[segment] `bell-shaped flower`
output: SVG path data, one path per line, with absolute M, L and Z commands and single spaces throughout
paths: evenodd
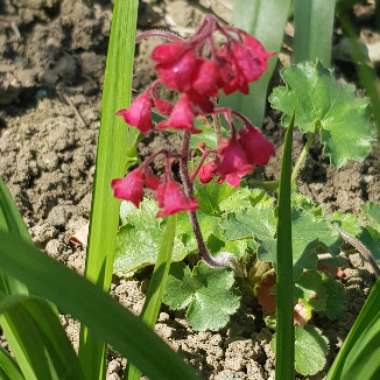
M 235 136 L 233 136 L 229 139 L 223 139 L 220 143 L 218 149 L 218 156 L 220 159 L 220 163 L 217 169 L 217 173 L 219 176 L 219 182 L 223 182 L 225 181 L 232 186 L 236 187 L 240 185 L 240 179 L 244 176 L 253 171 L 254 167 L 248 160 L 245 152 Z
M 249 162 L 254 165 L 265 166 L 268 162 L 271 156 L 275 155 L 275 149 L 273 144 L 262 134 L 260 130 L 248 124 L 239 131 L 239 142 L 243 149 Z
M 111 184 L 114 196 L 119 199 L 126 200 L 132 202 L 138 208 L 143 197 L 144 175 L 140 168 L 136 168 L 129 173 L 126 177 L 112 180 Z
M 268 60 L 271 56 L 257 40 L 253 37 L 245 33 L 243 43 L 234 43 L 231 48 L 233 57 L 234 57 L 235 61 L 245 78 L 248 83 L 258 80 L 267 69 Z
M 219 90 L 222 84 L 221 80 L 218 66 L 216 62 L 212 60 L 205 59 L 201 62 L 199 66 L 192 85 L 193 89 L 198 93 L 209 97 L 213 97 L 217 96 Z
M 157 126 L 158 129 L 162 129 L 171 128 L 181 130 L 185 130 L 190 131 L 193 133 L 198 133 L 201 131 L 194 127 L 194 114 L 191 101 L 187 95 L 183 93 L 180 97 L 176 103 L 168 119 L 160 122 Z
M 158 212 L 157 217 L 162 217 L 171 215 L 179 212 L 186 211 L 193 211 L 198 208 L 198 204 L 195 198 L 188 198 L 183 192 L 179 184 L 173 180 L 169 180 L 160 184 L 156 191 L 156 198 L 161 210 Z
M 218 52 L 216 57 L 216 61 L 218 65 L 219 71 L 223 85 L 223 90 L 226 95 L 230 94 L 236 91 L 239 91 L 245 94 L 249 93 L 248 83 L 244 75 L 238 65 L 231 51 L 224 45 Z
M 201 167 L 198 174 L 199 179 L 201 183 L 205 184 L 210 182 L 216 174 L 216 173 L 218 166 L 217 161 L 213 160 L 206 163 L 204 163 Z
M 152 108 L 152 103 L 148 92 L 145 92 L 136 97 L 129 108 L 118 110 L 117 115 L 123 118 L 126 123 L 140 130 L 141 133 L 145 134 L 149 132 L 153 127 L 151 110 Z
M 196 71 L 199 62 L 192 48 L 184 43 L 179 42 L 175 43 L 161 44 L 154 49 L 151 56 L 156 63 L 156 68 L 159 78 L 168 87 L 183 92 L 190 90 L 192 86 L 193 76 Z

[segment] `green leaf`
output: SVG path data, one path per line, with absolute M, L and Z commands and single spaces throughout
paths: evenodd
M 114 198 L 110 184 L 112 179 L 123 176 L 129 160 L 135 160 L 136 156 L 135 146 L 138 134 L 136 129 L 126 127 L 122 120 L 115 116 L 115 112 L 129 104 L 131 99 L 135 42 L 138 7 L 138 0 L 114 0 L 112 23 L 107 56 L 101 108 L 101 123 L 99 132 L 90 224 L 86 258 L 85 277 L 105 290 L 109 288 L 112 279 L 114 255 L 119 219 L 120 202 Z M 88 380 L 102 380 L 105 372 L 105 344 L 92 336 L 86 327 L 81 326 L 79 356 Z
M 380 311 L 379 307 L 380 287 L 380 279 L 378 279 L 371 291 L 359 315 L 345 340 L 343 345 L 329 370 L 327 380 L 354 379 L 372 380 L 380 377 L 380 363 L 378 359 L 380 352 Z
M 180 263 L 175 265 L 169 276 L 166 292 L 164 297 L 164 301 L 171 309 L 183 309 L 187 307 L 186 317 L 192 328 L 199 331 L 210 330 L 216 331 L 225 326 L 229 321 L 231 315 L 236 312 L 240 304 L 240 296 L 237 295 L 234 286 L 234 276 L 232 271 L 225 269 L 212 269 L 201 263 L 196 266 L 192 272 L 185 264 Z
M 380 205 L 376 204 L 372 202 L 367 202 L 362 208 L 362 209 L 367 217 L 376 229 L 380 231 Z
M 1 177 L 0 178 L 0 230 L 11 233 L 24 239 L 31 241 L 31 239 L 26 226 L 12 198 Z M 3 292 L 7 294 L 28 294 L 28 291 L 24 284 L 0 272 L 0 286 Z
M 281 74 L 286 85 L 275 88 L 270 97 L 272 107 L 282 112 L 286 120 L 290 118 L 293 111 L 296 110 L 295 125 L 304 133 L 319 131 L 321 140 L 325 147 L 324 152 L 326 156 L 330 157 L 332 163 L 340 168 L 349 160 L 363 160 L 370 152 L 373 139 L 373 131 L 370 124 L 367 113 L 368 99 L 355 96 L 355 90 L 354 86 L 338 82 L 333 76 L 332 72 L 322 67 L 321 64 L 304 63 L 284 69 Z
M 332 320 L 336 320 L 342 317 L 347 308 L 347 298 L 345 290 L 342 284 L 333 278 L 329 277 L 330 276 L 325 275 L 323 281 L 324 285 L 326 288 L 327 298 L 326 303 L 326 307 L 324 313 L 328 318 Z
M 3 380 L 25 380 L 25 379 L 21 373 L 19 368 L 16 363 L 5 350 L 1 346 L 0 348 L 0 378 Z
M 217 184 L 215 180 L 207 184 L 201 184 L 197 181 L 195 184 L 195 194 L 199 204 L 199 211 L 212 216 L 220 216 L 222 212 L 220 205 L 222 202 L 228 199 L 238 190 L 226 184 Z
M 27 296 L 18 295 L 4 297 L 0 303 L 1 322 L 6 321 L 6 324 L 2 323 L 5 336 L 13 352 L 23 374 L 26 379 L 34 380 L 44 379 L 48 380 L 71 379 L 83 380 L 84 376 L 77 357 L 74 350 L 63 329 L 57 315 L 45 301 Z
M 156 322 L 160 309 L 163 295 L 166 287 L 173 249 L 176 230 L 176 216 L 172 216 L 168 220 L 163 236 L 162 234 L 161 244 L 157 260 L 149 286 L 141 317 L 144 322 L 150 327 L 152 328 Z M 135 367 L 131 365 L 125 378 L 129 380 L 140 380 L 141 372 Z
M 114 264 L 114 271 L 125 276 L 129 276 L 139 269 L 156 263 L 164 229 L 167 222 L 155 217 L 158 211 L 158 207 L 155 201 L 151 199 L 145 198 L 141 203 L 139 208 L 135 208 L 132 204 L 124 205 L 122 217 L 124 224 L 120 229 L 117 236 L 116 251 L 116 256 Z M 173 261 L 180 261 L 187 255 L 188 251 L 182 241 L 177 237 L 174 242 L 174 248 Z
M 226 219 L 226 220 L 221 223 L 222 228 L 224 229 L 226 238 L 230 240 L 234 240 L 252 238 L 254 237 L 262 241 L 270 240 L 274 238 L 276 231 L 276 221 L 273 204 L 263 204 L 261 202 L 255 206 L 241 212 L 229 214 Z
M 328 297 L 327 290 L 323 280 L 322 274 L 316 271 L 305 271 L 301 276 L 296 282 L 296 289 L 299 294 L 297 298 L 301 298 L 307 302 L 311 306 L 313 310 L 319 311 L 326 310 L 327 299 Z
M 295 331 L 295 368 L 298 373 L 305 376 L 309 376 L 314 375 L 321 371 L 326 366 L 326 358 L 329 348 L 328 339 L 322 335 L 318 329 L 310 325 L 303 327 L 296 326 Z
M 151 379 L 185 380 L 198 379 L 193 369 L 185 365 L 179 355 L 175 353 L 137 317 L 124 308 L 97 286 L 41 252 L 35 247 L 29 243 L 15 239 L 12 235 L 6 234 L 0 231 L 0 265 L 4 271 L 15 278 L 23 281 L 33 294 L 46 299 L 56 304 L 63 313 L 69 314 L 83 323 L 92 331 L 99 340 L 109 343 L 113 348 L 141 370 Z
M 264 45 L 267 50 L 276 52 L 280 52 L 283 39 L 284 30 L 288 17 L 291 1 L 289 0 L 251 0 L 247 2 L 246 0 L 234 0 L 233 25 L 243 29 L 255 37 Z M 256 126 L 261 127 L 264 119 L 267 100 L 267 93 L 270 80 L 278 61 L 277 57 L 274 57 L 270 60 L 267 72 L 256 82 L 250 85 L 250 92 L 249 96 L 238 93 L 222 98 L 222 104 L 242 113 L 248 117 Z
M 303 211 L 292 209 L 293 264 L 294 273 L 296 277 L 300 275 L 304 269 L 315 269 L 317 261 L 317 249 L 320 244 L 328 247 L 334 244 L 338 238 L 338 233 L 332 229 L 327 221 L 323 218 L 314 216 L 311 210 Z M 268 235 L 265 239 L 262 239 L 259 254 L 261 260 L 276 263 L 275 236 Z M 264 215 L 258 215 L 256 221 L 266 220 Z
M 294 59 L 296 63 L 304 61 L 314 61 L 318 58 L 328 68 L 331 64 L 331 56 L 334 18 L 335 4 L 335 0 L 294 0 L 294 22 L 295 30 L 293 46 L 294 54 Z
M 290 380 L 294 379 L 294 330 L 293 319 L 294 305 L 293 301 L 294 289 L 293 270 L 294 262 L 293 251 L 294 247 L 292 243 L 293 235 L 293 231 L 291 209 L 291 183 L 293 134 L 295 115 L 293 114 L 287 130 L 282 161 L 279 188 L 278 213 L 277 232 L 276 257 L 276 327 L 277 331 L 276 348 L 276 379 L 281 380 Z

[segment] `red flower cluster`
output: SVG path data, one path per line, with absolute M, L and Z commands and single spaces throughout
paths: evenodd
M 153 51 L 151 57 L 154 61 L 158 79 L 133 101 L 129 108 L 118 111 L 117 115 L 123 118 L 127 124 L 138 129 L 145 135 L 154 129 L 158 131 L 169 129 L 184 131 L 184 136 L 202 131 L 195 127 L 194 121 L 197 116 L 210 117 L 219 114 L 225 117 L 231 131 L 230 139 L 220 138 L 217 151 L 203 151 L 204 156 L 196 172 L 201 182 L 206 183 L 216 176 L 219 183 L 226 181 L 233 186 L 238 186 L 242 177 L 253 171 L 256 165 L 266 165 L 274 150 L 273 146 L 245 117 L 234 111 L 215 107 L 216 98 L 222 90 L 226 95 L 238 91 L 247 94 L 249 90 L 249 84 L 260 78 L 267 68 L 268 60 L 271 56 L 257 40 L 241 30 L 219 24 L 215 18 L 207 16 L 197 33 L 187 40 L 168 34 L 167 38 L 170 42 L 159 45 Z M 165 151 L 167 162 L 165 173 L 161 179 L 152 175 L 147 166 L 153 159 L 149 158 L 136 169 L 132 171 L 123 179 L 116 179 L 111 183 L 115 197 L 131 201 L 138 207 L 142 199 L 144 186 L 154 190 L 160 210 L 157 216 L 166 216 L 182 211 L 194 211 L 197 207 L 197 202 L 192 196 L 192 179 L 188 174 L 187 162 L 189 145 L 186 143 L 179 155 Z M 171 162 L 176 159 L 182 163 L 181 168 L 187 172 L 182 174 L 182 178 L 189 178 L 190 183 L 182 183 L 186 190 L 186 196 L 180 184 L 173 180 L 171 169 Z M 159 86 L 164 86 L 179 93 L 176 103 L 161 97 L 158 90 Z M 152 121 L 152 107 L 167 118 L 155 125 Z M 237 131 L 232 121 L 232 114 L 244 121 L 245 127 Z M 223 36 L 224 41 L 220 43 L 215 40 L 215 32 Z M 205 158 L 211 155 L 212 159 L 204 163 Z
M 219 144 L 215 160 L 210 161 L 202 166 L 199 172 L 199 178 L 202 183 L 208 183 L 214 176 L 219 176 L 218 182 L 221 183 L 225 181 L 232 186 L 239 186 L 241 178 L 254 170 L 255 166 L 265 166 L 268 162 L 271 156 L 274 155 L 274 147 L 262 134 L 259 130 L 251 125 L 248 124 L 237 133 L 237 137 L 235 132 L 230 139 L 222 139 Z

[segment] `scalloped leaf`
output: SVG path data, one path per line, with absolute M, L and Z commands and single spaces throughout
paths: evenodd
M 326 359 L 329 349 L 329 343 L 327 338 L 323 336 L 319 329 L 310 325 L 303 327 L 295 326 L 295 368 L 298 373 L 305 376 L 309 376 L 314 375 L 323 370 L 326 364 Z
M 125 276 L 131 276 L 135 272 L 140 269 L 150 265 L 154 265 L 156 262 L 163 233 L 166 222 L 156 218 L 158 208 L 155 201 L 151 199 L 145 198 L 141 203 L 140 208 L 135 208 L 131 203 L 123 202 L 121 210 L 121 217 L 123 225 L 120 229 L 117 235 L 116 248 L 116 255 L 114 263 L 114 271 Z M 174 244 L 172 262 L 181 261 L 189 252 L 185 245 L 181 239 L 181 235 L 177 234 Z
M 295 126 L 305 133 L 319 131 L 321 140 L 324 145 L 324 152 L 335 166 L 341 167 L 349 160 L 362 160 L 371 152 L 371 144 L 374 140 L 374 131 L 371 127 L 367 113 L 368 99 L 356 96 L 354 86 L 337 81 L 330 70 L 325 69 L 320 63 L 313 63 L 307 62 L 284 69 L 281 74 L 285 84 L 274 89 L 269 99 L 273 108 L 282 112 L 284 116 L 284 126 L 288 125 L 287 121 L 296 110 Z
M 224 327 L 229 321 L 232 314 L 236 312 L 240 304 L 240 298 L 234 286 L 235 282 L 233 272 L 226 269 L 211 269 L 201 262 L 191 271 L 186 265 L 182 263 L 172 265 L 167 284 L 166 291 L 162 301 L 174 310 L 187 308 L 186 317 L 192 328 L 198 331 L 212 330 L 215 331 Z

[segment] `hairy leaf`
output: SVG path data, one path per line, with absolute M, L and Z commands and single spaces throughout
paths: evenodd
M 326 303 L 326 307 L 324 313 L 328 318 L 332 320 L 336 320 L 342 317 L 344 312 L 346 311 L 347 305 L 347 299 L 346 295 L 345 290 L 342 284 L 333 278 L 325 275 L 323 279 L 323 283 L 326 288 L 327 298 Z
M 308 271 L 303 273 L 301 277 L 297 280 L 296 285 L 297 293 L 297 298 L 301 298 L 309 304 L 314 310 L 319 311 L 326 309 L 327 297 L 328 297 L 326 288 L 323 281 L 323 275 L 316 271 Z
M 137 270 L 149 265 L 155 265 L 164 228 L 166 222 L 156 218 L 158 208 L 155 201 L 147 198 L 143 200 L 139 209 L 128 203 L 123 204 L 121 218 L 124 224 L 118 232 L 116 246 L 116 257 L 114 265 L 115 272 L 128 276 L 133 274 Z M 174 242 L 173 261 L 180 261 L 185 257 L 188 251 L 182 241 L 177 237 Z
M 303 63 L 282 70 L 282 77 L 286 85 L 275 88 L 270 97 L 270 101 L 273 107 L 283 113 L 285 119 L 289 119 L 292 113 L 296 111 L 295 125 L 304 133 L 313 132 L 319 132 L 321 140 L 325 147 L 324 152 L 330 159 L 333 164 L 339 167 L 343 165 L 349 160 L 362 160 L 370 153 L 373 136 L 373 131 L 370 124 L 367 113 L 368 99 L 355 96 L 355 86 L 338 82 L 334 77 L 331 71 L 323 68 L 321 64 Z
M 229 321 L 230 317 L 238 308 L 240 304 L 240 297 L 236 292 L 234 285 L 234 275 L 230 270 L 224 269 L 215 270 L 208 267 L 202 263 L 198 264 L 192 271 L 183 263 L 173 265 L 168 280 L 166 292 L 164 296 L 163 302 L 173 309 L 183 309 L 187 307 L 186 317 L 192 328 L 199 331 L 210 330 L 217 330 L 224 327 Z
M 304 327 L 295 327 L 295 368 L 298 373 L 305 376 L 313 375 L 321 371 L 326 366 L 326 358 L 329 348 L 329 346 L 327 338 L 321 334 L 319 330 L 313 326 L 309 325 Z

